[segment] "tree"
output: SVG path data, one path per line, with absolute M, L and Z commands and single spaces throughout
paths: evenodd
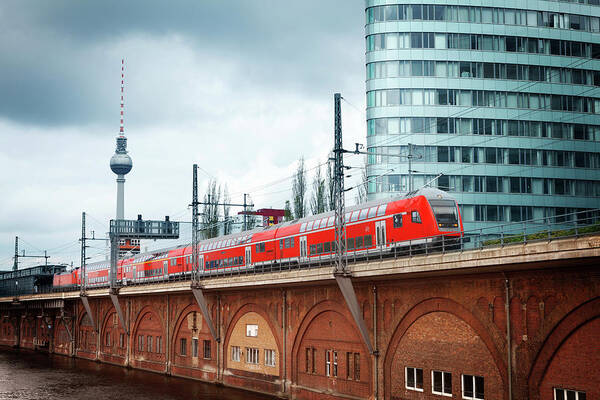
M 233 223 L 232 219 L 230 217 L 230 206 L 225 204 L 231 203 L 231 201 L 228 190 L 227 184 L 225 184 L 223 192 L 223 215 L 224 219 L 223 226 L 223 234 L 226 235 L 230 234 L 232 229 Z
M 290 221 L 293 219 L 292 214 L 291 205 L 289 200 L 287 200 L 285 201 L 284 212 L 284 221 Z
M 368 181 L 366 169 L 366 165 L 365 167 L 361 168 L 361 180 L 360 184 L 357 185 L 357 189 L 356 202 L 358 204 L 364 203 L 367 201 L 368 185 Z
M 220 212 L 217 204 L 221 202 L 221 188 L 217 184 L 216 180 L 212 179 L 208 183 L 206 193 L 203 199 L 203 208 L 201 216 L 201 231 L 204 238 L 210 238 L 217 237 L 219 233 L 219 222 Z
M 293 180 L 292 189 L 294 218 L 296 219 L 303 218 L 306 214 L 306 206 L 305 202 L 306 188 L 306 173 L 304 165 L 304 159 L 305 158 L 301 157 L 298 162 L 297 170 Z
M 332 151 L 329 155 L 329 160 L 327 164 L 326 176 L 327 186 L 327 194 L 328 210 L 330 211 L 335 210 L 335 196 L 334 173 L 334 164 L 333 159 L 334 155 Z
M 312 196 L 310 202 L 311 211 L 313 215 L 319 214 L 325 212 L 327 207 L 327 197 L 325 180 L 322 176 L 321 171 L 321 166 L 319 165 L 316 171 L 313 179 L 312 188 Z

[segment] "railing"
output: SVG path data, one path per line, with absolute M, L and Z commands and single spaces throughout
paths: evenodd
M 347 252 L 348 263 L 367 262 L 395 258 L 401 258 L 487 248 L 576 237 L 600 233 L 600 208 L 550 217 L 497 225 L 466 232 L 461 236 L 450 236 L 451 232 L 434 236 L 422 237 L 400 242 L 388 241 L 383 245 L 367 248 L 354 249 Z M 252 274 L 258 274 L 291 270 L 318 268 L 326 266 L 333 267 L 335 254 L 325 254 L 309 255 L 305 261 L 297 258 L 279 259 L 247 266 L 224 267 L 200 271 L 201 278 L 221 277 Z M 122 286 L 129 286 L 191 280 L 191 270 L 180 273 L 151 277 L 124 280 L 119 281 Z M 63 291 L 79 290 L 79 286 L 59 289 Z M 89 285 L 88 289 L 107 287 L 107 285 Z

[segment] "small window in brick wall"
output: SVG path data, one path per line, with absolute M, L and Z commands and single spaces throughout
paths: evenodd
M 407 367 L 405 369 L 405 387 L 410 390 L 423 391 L 423 371 L 421 368 Z
M 180 341 L 180 355 L 182 356 L 186 356 L 187 352 L 187 342 L 185 338 L 181 338 Z
M 204 340 L 203 343 L 203 352 L 204 350 L 203 358 L 206 359 L 211 359 L 211 341 L 209 340 Z
M 463 399 L 484 399 L 484 378 L 479 376 L 463 375 L 462 378 L 462 391 Z
M 559 388 L 554 388 L 554 400 L 586 400 L 586 392 L 575 390 Z

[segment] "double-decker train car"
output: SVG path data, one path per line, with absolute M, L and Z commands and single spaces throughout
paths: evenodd
M 386 254 L 409 246 L 413 249 L 427 246 L 431 249 L 459 247 L 463 227 L 456 201 L 445 192 L 432 188 L 424 188 L 401 198 L 374 201 L 348 208 L 345 213 L 347 253 L 356 258 L 367 257 L 371 254 Z M 214 271 L 236 271 L 244 269 L 260 269 L 280 263 L 297 264 L 307 264 L 332 260 L 336 254 L 334 212 L 328 212 L 272 226 L 201 241 L 198 249 L 200 274 L 208 274 Z M 124 284 L 173 279 L 191 274 L 193 263 L 191 245 L 140 254 L 118 262 L 117 280 Z M 86 269 L 89 287 L 109 285 L 109 262 L 90 263 Z M 80 284 L 79 276 L 74 271 L 72 281 Z M 57 287 L 62 285 L 62 278 L 55 280 Z

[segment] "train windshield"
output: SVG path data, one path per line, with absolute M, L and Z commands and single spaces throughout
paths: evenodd
M 452 200 L 441 200 L 431 199 L 429 201 L 431 205 L 433 211 L 439 228 L 458 228 L 458 213 L 457 209 L 456 202 Z

